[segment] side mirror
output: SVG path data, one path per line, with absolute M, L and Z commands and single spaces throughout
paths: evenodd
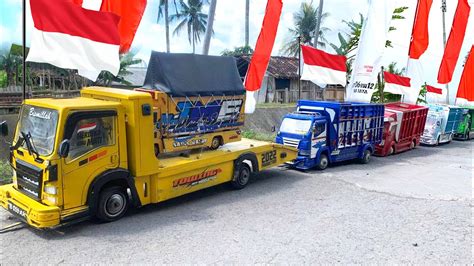
M 70 143 L 68 139 L 64 139 L 60 144 L 58 153 L 61 158 L 66 158 L 68 156 L 70 148 Z
M 8 126 L 6 121 L 4 121 L 0 123 L 0 135 L 4 137 L 8 136 L 9 131 Z

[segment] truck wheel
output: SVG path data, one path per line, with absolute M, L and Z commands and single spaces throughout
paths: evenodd
M 126 212 L 128 208 L 129 204 L 128 195 L 121 186 L 115 186 L 104 189 L 100 194 L 99 199 L 96 216 L 99 221 L 108 222 L 116 221 L 122 217 Z
M 211 150 L 215 150 L 219 148 L 221 144 L 221 140 L 220 137 L 214 137 L 212 140 L 210 148 Z
M 416 140 L 414 140 L 411 142 L 410 149 L 414 149 L 416 146 Z
M 387 154 L 392 155 L 395 153 L 395 147 L 393 146 L 391 146 L 389 150 L 389 153 Z
M 438 146 L 440 143 L 440 137 L 439 135 L 436 142 L 436 146 Z
M 320 170 L 324 170 L 328 167 L 329 163 L 329 162 L 328 158 L 326 154 L 321 154 L 320 157 L 319 161 L 316 166 L 317 169 Z
M 365 150 L 362 158 L 361 161 L 362 164 L 368 164 L 370 162 L 371 156 L 371 151 L 367 149 L 368 150 Z
M 231 187 L 234 189 L 242 189 L 247 186 L 248 182 L 249 184 L 251 174 L 251 170 L 249 166 L 247 164 L 243 163 L 242 163 L 239 170 L 230 183 Z

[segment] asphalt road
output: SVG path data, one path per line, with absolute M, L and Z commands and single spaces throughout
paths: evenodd
M 106 224 L 82 223 L 65 229 L 61 232 L 37 232 L 28 228 L 0 235 L 0 263 L 5 265 L 21 263 L 41 264 L 78 263 L 284 263 L 424 263 L 458 263 L 467 264 L 472 262 L 472 182 L 474 141 L 468 142 L 456 142 L 438 147 L 420 147 L 413 151 L 386 158 L 374 158 L 370 165 L 348 164 L 335 166 L 323 172 L 315 171 L 304 173 L 280 168 L 260 173 L 246 189 L 232 192 L 222 186 L 206 190 L 158 205 L 148 206 L 132 212 L 118 222 Z M 15 222 L 8 213 L 0 210 L 0 221 L 2 226 Z

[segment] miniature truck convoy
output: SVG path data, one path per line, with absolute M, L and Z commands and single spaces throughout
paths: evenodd
M 448 143 L 452 140 L 460 125 L 463 118 L 463 108 L 454 106 L 442 105 L 429 105 L 429 109 L 426 122 L 425 127 L 423 134 L 421 138 L 421 143 L 428 145 L 438 145 L 442 143 Z
M 460 140 L 468 140 L 472 138 L 474 138 L 474 106 L 465 106 L 463 112 L 463 117 L 457 131 L 454 135 L 454 138 Z
M 420 144 L 420 138 L 423 133 L 428 111 L 427 107 L 401 103 L 390 103 L 385 105 L 385 109 L 384 130 L 382 142 L 378 145 L 376 145 L 375 155 L 380 156 L 385 156 L 405 151 L 414 148 Z
M 290 163 L 295 168 L 305 170 L 313 168 L 324 169 L 331 163 L 355 159 L 359 159 L 363 163 L 368 163 L 375 148 L 382 140 L 384 117 L 384 106 L 380 104 L 322 102 L 299 100 L 296 112 L 286 115 L 283 120 L 276 138 L 276 143 L 291 147 L 298 148 L 299 152 L 296 160 Z

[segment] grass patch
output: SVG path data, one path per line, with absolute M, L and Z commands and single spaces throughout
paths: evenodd
M 286 104 L 280 103 L 260 103 L 256 105 L 256 108 L 291 108 L 296 107 L 296 103 L 284 103 Z
M 242 133 L 242 137 L 244 138 L 257 140 L 262 141 L 274 142 L 276 135 L 276 133 L 270 134 L 266 133 L 262 133 L 249 130 L 247 131 L 243 131 Z
M 2 161 L 0 159 L 0 184 L 8 184 L 12 182 L 12 177 L 13 173 L 11 168 L 8 162 Z

